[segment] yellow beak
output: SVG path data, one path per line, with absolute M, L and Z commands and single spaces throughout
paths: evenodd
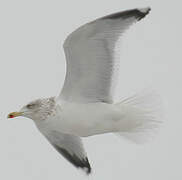
M 24 113 L 21 112 L 13 112 L 9 114 L 8 117 L 8 118 L 12 118 L 20 116 Z

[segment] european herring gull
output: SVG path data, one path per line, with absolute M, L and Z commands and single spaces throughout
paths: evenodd
M 35 100 L 29 103 L 18 112 L 9 113 L 8 117 L 13 118 L 19 116 L 23 116 L 33 120 L 39 130 L 55 148 L 59 152 L 70 162 L 75 166 L 84 170 L 89 174 L 92 170 L 82 143 L 81 137 L 86 137 L 98 134 L 109 133 L 111 132 L 116 133 L 133 141 L 138 142 L 146 136 L 146 132 L 154 130 L 157 126 L 158 122 L 158 116 L 153 113 L 153 108 L 158 107 L 158 97 L 152 94 L 141 93 L 126 99 L 119 103 L 113 104 L 113 91 L 115 87 L 115 81 L 118 70 L 118 60 L 116 44 L 126 30 L 134 23 L 142 19 L 149 13 L 150 9 L 149 7 L 141 9 L 134 9 L 116 13 L 98 19 L 82 26 L 69 35 L 66 39 L 63 46 L 65 53 L 67 65 L 67 70 L 64 85 L 61 92 L 57 97 L 53 97 Z

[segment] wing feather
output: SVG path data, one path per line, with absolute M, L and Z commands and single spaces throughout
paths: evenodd
M 81 168 L 86 171 L 87 174 L 91 173 L 91 167 L 88 160 L 86 153 L 83 146 L 81 138 L 73 135 L 65 134 L 56 131 L 52 131 L 48 133 L 43 133 L 48 140 L 60 154 L 72 164 L 76 167 L 79 168 Z
M 76 102 L 101 102 L 112 103 L 113 98 L 113 94 L 115 87 L 119 65 L 118 60 L 116 57 L 117 52 L 115 47 L 117 42 L 120 38 L 124 31 L 131 25 L 135 22 L 140 20 L 146 16 L 149 12 L 151 8 L 145 8 L 143 9 L 135 9 L 121 12 L 106 16 L 98 19 L 92 22 L 82 26 L 68 36 L 64 44 L 64 48 L 67 64 L 67 71 L 64 85 L 61 93 L 59 97 L 63 100 L 67 101 Z

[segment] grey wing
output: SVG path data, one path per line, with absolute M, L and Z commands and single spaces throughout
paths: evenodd
M 135 9 L 121 12 L 106 16 L 84 25 L 79 28 L 68 36 L 64 43 L 64 48 L 67 64 L 67 71 L 65 80 L 63 88 L 59 98 L 66 101 L 77 102 L 101 102 L 112 103 L 113 97 L 113 92 L 115 87 L 119 65 L 117 54 L 116 44 L 124 32 L 129 26 L 145 17 L 149 12 L 151 8 L 145 8 L 143 9 Z
M 65 134 L 58 132 L 54 131 L 47 134 L 45 136 L 48 140 L 55 148 L 58 152 L 62 154 L 64 157 L 65 158 L 76 167 L 79 168 L 81 168 L 86 171 L 87 174 L 91 173 L 91 167 L 88 160 L 86 153 L 83 146 L 81 138 L 79 137 L 67 134 Z

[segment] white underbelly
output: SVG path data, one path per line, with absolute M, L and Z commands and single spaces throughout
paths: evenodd
M 95 104 L 90 104 L 82 105 L 84 104 L 79 105 L 77 104 L 61 108 L 62 110 L 58 116 L 56 116 L 52 117 L 44 122 L 45 129 L 46 128 L 47 128 L 52 131 L 58 131 L 64 133 L 71 134 L 83 137 L 89 136 L 97 134 L 101 134 L 109 132 L 113 132 L 117 127 L 117 123 L 121 118 L 121 114 L 113 105 L 101 103 L 93 103 Z

